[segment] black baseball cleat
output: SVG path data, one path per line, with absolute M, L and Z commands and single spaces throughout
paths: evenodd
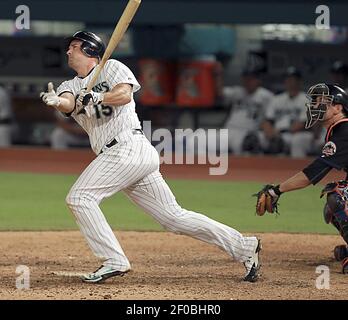
M 245 281 L 252 282 L 256 282 L 260 276 L 260 268 L 261 266 L 259 256 L 260 252 L 262 249 L 261 240 L 257 238 L 257 244 L 255 250 L 253 254 L 244 264 L 245 267 L 247 272 L 246 275 L 243 280 Z
M 109 278 L 117 276 L 123 276 L 128 272 L 131 270 L 121 271 L 117 270 L 112 268 L 113 267 L 103 266 L 103 265 L 94 272 L 83 276 L 81 277 L 82 281 L 88 283 L 100 283 L 104 281 Z

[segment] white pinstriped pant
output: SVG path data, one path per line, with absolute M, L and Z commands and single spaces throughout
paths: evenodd
M 121 138 L 116 138 L 119 143 L 99 155 L 84 171 L 75 183 L 67 196 L 66 201 L 90 247 L 94 254 L 103 261 L 103 265 L 111 266 L 121 271 L 130 270 L 130 264 L 119 243 L 99 207 L 101 201 L 119 191 L 123 190 L 129 198 L 148 213 L 166 229 L 175 233 L 184 234 L 217 246 L 224 250 L 236 260 L 242 262 L 246 261 L 255 248 L 256 237 L 244 237 L 237 231 L 230 227 L 215 221 L 201 214 L 181 208 L 178 204 L 173 194 L 159 172 L 159 158 L 156 150 L 143 135 L 133 135 L 129 132 Z

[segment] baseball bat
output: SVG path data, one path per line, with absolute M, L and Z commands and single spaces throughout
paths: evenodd
M 127 29 L 137 10 L 142 0 L 129 0 L 129 1 L 120 18 L 115 28 L 107 46 L 104 54 L 100 62 L 97 66 L 92 78 L 88 84 L 87 88 L 87 92 L 90 92 L 96 83 L 98 77 L 105 64 L 119 43 Z

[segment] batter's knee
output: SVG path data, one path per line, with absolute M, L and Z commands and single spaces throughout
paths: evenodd
M 66 197 L 66 203 L 69 208 L 74 208 L 84 206 L 88 206 L 88 203 L 93 201 L 87 194 L 80 191 L 75 191 L 77 190 L 72 189 L 68 194 Z
M 87 190 L 82 189 L 78 189 L 72 188 L 66 197 L 66 203 L 69 208 L 79 208 L 83 207 L 85 208 L 89 208 L 95 205 L 99 205 L 101 199 L 98 198 L 92 193 Z
M 65 201 L 67 205 L 69 208 L 73 208 L 79 205 L 80 201 L 80 200 L 76 193 L 72 190 L 71 190 L 66 197 Z
M 167 231 L 178 234 L 185 234 L 184 228 L 187 223 L 185 221 L 187 217 L 187 211 L 179 206 L 180 205 L 173 205 L 169 206 L 166 206 L 164 211 L 167 213 L 165 219 L 161 219 L 159 222 L 163 228 Z
M 166 231 L 171 232 L 177 234 L 181 234 L 181 233 L 177 227 L 176 223 L 174 222 L 169 223 L 171 224 L 165 223 L 161 223 L 161 225 Z
M 170 224 L 162 224 L 165 230 L 179 235 L 184 235 L 188 234 L 189 230 L 191 232 L 193 228 L 186 225 L 185 224 L 185 220 L 183 219 L 176 219 L 178 220 L 171 221 Z
M 166 230 L 176 234 L 193 236 L 191 235 L 195 234 L 204 233 L 210 231 L 206 229 L 207 224 L 202 222 L 202 219 L 204 219 L 204 216 L 198 213 L 181 208 L 179 205 L 171 208 L 170 220 L 168 218 L 162 225 Z

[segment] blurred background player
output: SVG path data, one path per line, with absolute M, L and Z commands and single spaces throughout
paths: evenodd
M 313 137 L 312 133 L 305 130 L 306 114 L 305 105 L 307 101 L 305 93 L 302 90 L 302 75 L 300 71 L 294 67 L 290 67 L 286 70 L 284 82 L 285 92 L 274 96 L 266 110 L 266 119 L 262 124 L 262 132 L 261 137 L 263 149 L 267 154 L 285 153 L 289 153 L 291 157 L 296 158 L 305 157 L 309 151 Z
M 11 145 L 12 143 L 12 130 L 13 116 L 10 97 L 6 90 L 2 87 L 0 85 L 0 147 L 7 147 Z
M 348 65 L 343 62 L 344 61 L 336 60 L 332 65 L 330 70 L 332 82 L 347 91 L 348 83 Z
M 224 127 L 228 129 L 229 147 L 233 153 L 237 155 L 243 153 L 244 151 L 257 152 L 261 151 L 257 137 L 260 126 L 264 118 L 265 111 L 270 102 L 273 97 L 273 93 L 262 86 L 261 76 L 261 72 L 256 69 L 245 69 L 242 74 L 241 79 L 241 86 L 223 87 L 223 97 L 225 105 L 230 105 L 231 109 Z

